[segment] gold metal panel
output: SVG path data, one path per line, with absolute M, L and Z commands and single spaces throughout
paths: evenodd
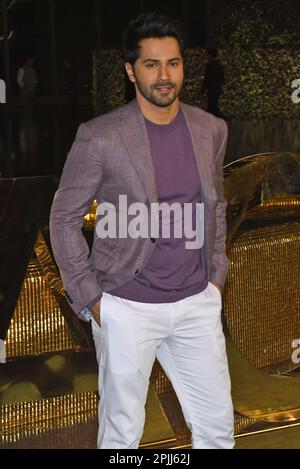
M 287 361 L 286 369 L 294 367 L 291 357 L 293 351 L 292 340 L 300 337 L 300 221 L 289 221 L 289 222 L 258 227 L 238 231 L 235 238 L 232 242 L 229 251 L 230 265 L 224 293 L 224 312 L 231 337 L 242 353 L 254 367 L 261 368 Z
M 265 153 L 244 157 L 229 164 L 224 167 L 224 184 L 225 196 L 227 200 L 227 245 L 229 246 L 237 230 L 241 224 L 247 217 L 253 208 L 282 196 L 291 196 L 299 199 L 300 189 L 300 154 L 287 152 L 285 153 Z M 286 204 L 280 215 L 288 216 L 288 206 L 291 207 L 291 204 Z
M 83 227 L 84 229 L 93 230 L 95 226 L 96 219 L 96 215 L 97 205 L 98 205 L 96 200 L 94 200 L 90 209 L 88 213 L 84 216 L 84 220 Z
M 255 220 L 260 221 L 261 219 L 268 220 L 275 219 L 279 220 L 279 219 L 283 220 L 287 219 L 296 218 L 294 217 L 300 218 L 300 195 L 279 195 L 274 198 L 269 200 L 265 200 L 259 205 L 248 212 L 245 219 L 248 220 Z
M 64 318 L 62 314 L 55 298 L 37 260 L 33 259 L 29 264 L 10 326 L 7 333 L 6 348 L 7 357 L 12 357 L 32 355 L 74 348 L 74 343 L 67 329 Z
M 43 234 L 39 231 L 34 248 L 35 253 L 44 276 L 47 282 L 65 320 L 69 331 L 72 337 L 77 350 L 84 348 L 93 348 L 94 344 L 92 338 L 91 329 L 87 323 L 82 321 L 77 317 L 67 301 L 64 294 L 64 287 L 60 275 L 50 251 L 47 245 Z
M 299 215 L 300 201 L 299 196 L 290 195 L 299 185 L 299 155 L 289 154 L 256 155 L 253 159 L 248 158 L 227 169 L 228 177 L 225 181 L 225 190 L 229 206 L 228 219 L 230 249 L 229 254 L 231 262 L 224 295 L 224 311 L 232 338 L 245 357 L 257 368 L 280 367 L 284 362 L 284 370 L 288 369 L 292 352 L 291 343 L 294 338 L 300 337 L 299 279 L 300 229 Z M 61 283 L 54 284 L 47 262 L 43 262 L 43 251 L 38 257 L 43 266 L 43 273 L 35 259 L 30 263 L 7 339 L 7 356 L 29 355 L 74 347 L 59 306 L 52 294 L 55 289 L 61 295 Z M 80 418 L 94 416 L 97 410 L 96 393 L 86 393 L 88 402 L 82 403 L 82 395 L 71 395 L 31 402 L 15 404 L 6 404 L 1 407 L 2 438 L 7 438 L 9 429 L 16 428 L 16 434 L 46 428 L 78 422 Z M 178 401 L 170 383 L 160 366 L 156 361 L 151 378 L 152 382 L 175 432 L 178 443 L 182 445 L 190 443 L 190 434 L 185 424 Z M 242 432 L 255 421 L 236 414 L 235 425 L 236 433 Z M 84 220 L 84 229 L 93 229 L 96 218 L 96 201 Z M 51 279 L 52 293 L 45 283 Z M 278 223 L 278 217 L 286 218 L 285 223 Z M 62 414 L 67 418 L 64 424 Z M 7 419 L 11 413 L 12 420 Z M 243 219 L 246 224 L 241 226 Z
M 3 404 L 0 407 L 0 420 L 1 424 L 0 435 L 2 444 L 14 443 L 25 437 L 37 436 L 43 432 L 53 429 L 65 428 L 80 423 L 85 423 L 97 415 L 98 398 L 96 392 L 89 392 L 85 393 L 64 395 L 36 401 L 32 401 Z

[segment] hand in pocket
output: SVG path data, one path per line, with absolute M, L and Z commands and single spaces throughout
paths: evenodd
M 101 313 L 100 315 L 101 307 L 101 300 L 99 300 L 92 308 L 92 314 L 94 319 L 99 326 L 100 328 L 101 326 Z

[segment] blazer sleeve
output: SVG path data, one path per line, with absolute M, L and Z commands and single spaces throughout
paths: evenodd
M 100 152 L 98 139 L 94 138 L 86 125 L 81 123 L 75 139 L 66 161 L 58 189 L 54 197 L 50 215 L 50 237 L 54 256 L 60 271 L 65 290 L 65 295 L 75 313 L 79 314 L 82 309 L 102 293 L 96 278 L 96 274 L 89 257 L 89 248 L 82 232 L 83 217 L 88 211 L 102 182 L 103 173 L 101 165 Z
M 228 135 L 228 130 L 226 122 L 222 119 L 218 119 L 220 129 L 219 134 L 219 148 L 217 152 L 215 163 L 214 178 L 215 186 L 217 194 L 216 219 L 216 231 L 215 244 L 212 259 L 212 265 L 210 275 L 210 280 L 217 283 L 223 287 L 225 283 L 229 262 L 226 252 L 226 234 L 227 230 L 226 215 L 227 202 L 224 195 L 224 189 L 223 166 L 224 159 Z

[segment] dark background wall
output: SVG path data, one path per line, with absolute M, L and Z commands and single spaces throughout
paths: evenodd
M 9 85 L 12 89 L 12 96 L 17 95 L 16 72 L 26 56 L 33 55 L 36 59 L 36 66 L 40 80 L 38 92 L 42 96 L 59 95 L 60 91 L 63 59 L 69 58 L 77 69 L 80 94 L 88 96 L 91 88 L 92 52 L 98 49 L 119 48 L 123 29 L 129 20 L 142 11 L 158 11 L 182 20 L 185 27 L 188 45 L 194 47 L 213 44 L 220 48 L 245 47 L 257 47 L 300 48 L 300 0 L 225 0 L 133 0 L 127 1 L 109 0 L 0 0 L 0 78 L 7 76 L 7 62 L 9 62 Z M 3 8 L 5 4 L 7 8 L 6 20 L 8 33 L 12 32 L 12 36 L 7 42 L 5 61 L 4 19 Z
M 183 96 L 188 102 L 206 108 L 206 97 L 199 94 L 206 58 L 203 47 L 215 44 L 220 50 L 220 56 L 225 68 L 226 81 L 220 103 L 230 122 L 241 127 L 230 132 L 237 140 L 229 143 L 228 158 L 264 151 L 288 151 L 299 149 L 298 128 L 300 105 L 291 102 L 292 81 L 300 77 L 300 0 L 154 0 L 0 0 L 0 77 L 7 80 L 7 105 L 0 105 L 0 176 L 44 174 L 59 174 L 80 122 L 86 121 L 94 116 L 93 97 L 107 93 L 111 104 L 120 105 L 106 80 L 101 80 L 100 66 L 105 67 L 103 60 L 99 67 L 97 93 L 93 93 L 93 52 L 100 50 L 94 57 L 113 57 L 115 52 L 120 46 L 122 32 L 128 21 L 142 11 L 158 11 L 182 20 L 185 28 L 189 50 L 186 73 L 186 86 Z M 17 70 L 28 55 L 35 56 L 37 74 L 39 81 L 34 107 L 34 121 L 24 124 L 22 102 L 18 97 L 16 78 Z M 74 65 L 69 77 L 75 77 L 77 90 L 76 110 L 63 86 L 63 63 L 66 59 Z M 113 60 L 109 60 L 109 66 L 115 70 L 118 66 Z M 112 89 L 122 92 L 122 87 L 116 84 Z M 269 123 L 275 119 L 274 125 Z
M 92 52 L 100 48 L 107 49 L 120 47 L 122 31 L 129 20 L 142 11 L 158 11 L 182 20 L 185 26 L 189 45 L 193 46 L 204 45 L 206 41 L 206 0 L 149 0 L 111 1 L 97 0 L 0 0 L 0 8 L 5 3 L 7 7 L 7 20 L 8 32 L 12 31 L 13 35 L 9 41 L 10 69 L 10 83 L 13 97 L 17 94 L 16 75 L 17 70 L 27 56 L 32 55 L 36 58 L 36 67 L 39 77 L 39 95 L 44 96 L 60 93 L 61 77 L 63 64 L 63 60 L 67 58 L 75 65 L 78 72 L 80 95 L 88 94 L 91 88 Z M 0 79 L 5 77 L 4 43 L 3 39 L 0 43 Z M 0 35 L 3 28 L 3 13 L 1 10 L 0 19 Z M 52 81 L 57 80 L 57 85 Z

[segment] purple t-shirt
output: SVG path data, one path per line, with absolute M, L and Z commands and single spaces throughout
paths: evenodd
M 147 303 L 163 303 L 175 302 L 200 292 L 205 289 L 208 283 L 206 275 L 201 262 L 200 248 L 194 249 L 186 249 L 185 243 L 190 239 L 184 236 L 180 238 L 174 237 L 174 217 L 170 217 L 170 238 L 161 237 L 161 222 L 160 226 L 160 235 L 156 242 L 156 246 L 150 260 L 143 271 L 127 283 L 109 292 L 110 294 L 130 300 Z M 183 203 L 192 203 L 192 230 L 196 228 L 196 202 L 200 203 L 200 180 L 190 135 L 182 112 L 180 110 L 171 123 L 166 125 L 158 125 L 145 119 L 150 143 L 151 151 L 155 173 L 158 199 L 159 204 L 163 202 L 170 204 L 178 201 L 184 208 Z

